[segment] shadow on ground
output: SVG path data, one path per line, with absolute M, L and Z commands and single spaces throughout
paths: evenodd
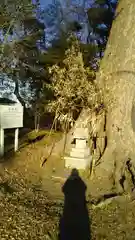
M 85 194 L 87 188 L 85 184 L 79 175 L 78 171 L 75 169 L 73 169 L 70 176 L 69 177 L 62 188 L 65 197 L 63 213 L 60 220 L 59 229 L 59 235 L 58 239 L 61 240 L 76 240 L 74 239 L 81 240 L 89 240 L 91 239 L 90 228 L 90 221 L 86 203 L 86 199 Z
M 15 189 L 10 186 L 8 182 L 9 181 L 5 181 L 5 182 L 0 183 L 0 192 L 1 190 L 5 193 L 13 194 L 11 193 L 15 192 Z

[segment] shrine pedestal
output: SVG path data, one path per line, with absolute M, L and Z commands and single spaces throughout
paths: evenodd
M 90 154 L 90 150 L 87 145 L 87 136 L 80 136 L 83 134 L 78 134 L 74 136 L 75 142 L 75 147 L 72 148 L 70 154 L 70 156 L 66 156 L 64 157 L 65 161 L 65 167 L 68 168 L 85 169 L 89 166 L 90 166 L 91 158 Z

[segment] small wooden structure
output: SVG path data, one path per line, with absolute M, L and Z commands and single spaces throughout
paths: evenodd
M 23 127 L 23 107 L 21 104 L 6 98 L 0 98 L 0 156 L 1 158 L 4 154 L 4 129 L 9 129 L 14 128 L 15 130 L 15 136 L 14 147 L 14 151 L 17 151 L 18 149 L 18 142 L 19 128 Z

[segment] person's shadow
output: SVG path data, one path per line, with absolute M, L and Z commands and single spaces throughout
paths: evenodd
M 91 239 L 90 232 L 90 221 L 88 212 L 86 204 L 86 200 L 85 193 L 87 188 L 85 184 L 79 175 L 78 171 L 77 169 L 73 169 L 70 176 L 69 177 L 62 188 L 62 190 L 65 196 L 63 214 L 60 220 L 59 229 L 59 235 L 58 239 L 61 240 L 89 240 Z

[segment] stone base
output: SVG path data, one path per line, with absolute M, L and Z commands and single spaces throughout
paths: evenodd
M 85 159 L 89 157 L 90 156 L 90 152 L 89 148 L 83 148 L 85 149 L 81 148 L 83 149 L 73 148 L 72 149 L 70 153 L 70 157 L 76 158 L 80 158 Z
M 68 168 L 72 168 L 81 169 L 85 170 L 89 165 L 90 167 L 91 157 L 87 158 L 82 158 L 68 157 L 64 157 L 65 161 L 65 167 Z

